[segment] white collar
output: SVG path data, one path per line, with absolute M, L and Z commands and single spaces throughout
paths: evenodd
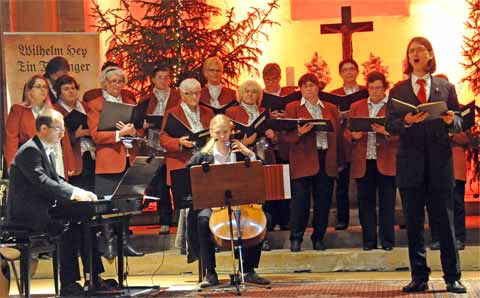
M 49 156 L 53 151 L 54 153 L 54 149 L 53 146 L 55 146 L 44 141 L 39 137 L 38 139 L 39 139 L 45 151 L 47 156 Z
M 368 104 L 374 105 L 387 104 L 388 100 L 388 96 L 386 95 L 382 100 L 377 103 L 373 103 L 370 99 L 370 97 L 368 97 L 368 101 L 367 99 Z
M 61 99 L 59 99 L 58 103 L 69 113 L 73 111 L 74 110 L 76 110 L 84 114 L 86 114 L 85 110 L 78 99 L 75 103 L 75 107 L 73 108 L 67 104 Z
M 282 90 L 281 87 L 276 91 L 274 92 L 268 92 L 265 88 L 264 91 L 265 93 L 273 95 L 280 96 Z
M 318 105 L 322 108 L 324 108 L 324 104 L 323 103 L 318 97 L 317 102 L 316 104 L 313 104 L 305 98 L 303 96 L 300 103 L 301 107 L 302 106 L 308 103 L 308 104 L 313 105 L 313 106 Z
M 207 84 L 207 88 L 210 90 L 221 90 L 222 86 L 221 84 L 216 85 L 212 85 L 208 83 Z
M 431 79 L 431 77 L 430 73 L 426 73 L 423 77 L 419 77 L 417 76 L 413 73 L 411 73 L 411 77 L 413 85 L 414 84 L 416 84 L 417 80 L 422 79 L 424 79 L 426 83 L 427 85 Z
M 122 99 L 121 95 L 117 97 L 116 97 L 110 94 L 105 90 L 102 89 L 102 94 L 104 98 L 106 101 L 122 103 L 123 102 Z

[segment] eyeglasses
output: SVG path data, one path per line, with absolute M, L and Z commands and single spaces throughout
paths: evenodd
M 50 126 L 48 127 L 54 129 L 58 132 L 56 133 L 63 133 L 65 132 L 65 128 L 52 126 Z
M 183 92 L 184 95 L 187 96 L 196 96 L 202 93 L 200 92 L 202 91 L 191 91 L 187 92 Z
M 44 90 L 48 88 L 46 85 L 34 85 L 33 87 L 32 85 L 32 90 L 34 88 L 39 89 L 43 89 Z
M 427 48 L 423 46 L 421 46 L 414 48 L 410 48 L 408 51 L 409 54 L 419 53 L 423 53 L 423 52 L 427 51 Z
M 378 86 L 372 87 L 374 86 L 368 86 L 368 90 L 375 91 L 382 91 L 386 88 L 382 86 Z
M 108 83 L 115 85 L 119 85 L 125 83 L 125 80 L 107 80 Z

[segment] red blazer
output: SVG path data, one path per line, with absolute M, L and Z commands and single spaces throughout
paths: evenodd
M 88 125 L 92 139 L 96 145 L 96 165 L 95 174 L 115 174 L 123 172 L 126 166 L 126 157 L 127 152 L 125 147 L 122 142 L 115 142 L 116 131 L 97 131 L 101 113 L 105 99 L 101 96 L 88 101 Z M 133 100 L 126 97 L 122 97 L 123 103 L 130 104 L 136 104 Z M 133 162 L 135 155 L 134 150 L 129 150 L 130 160 L 131 164 Z
M 453 157 L 454 171 L 454 175 L 456 180 L 466 181 L 466 148 L 470 142 L 470 137 L 464 132 L 460 132 L 462 133 L 454 134 L 451 138 L 452 151 Z
M 320 169 L 316 145 L 316 134 L 312 131 L 300 137 L 299 137 L 296 129 L 280 136 L 290 144 L 289 152 L 289 156 L 291 179 L 296 179 L 316 175 Z M 326 162 L 325 171 L 328 176 L 332 177 L 336 177 L 338 172 L 337 161 L 337 142 L 339 127 L 339 117 L 337 107 L 330 103 L 322 101 L 323 105 L 322 112 L 323 118 L 331 120 L 334 131 L 327 134 L 328 142 L 328 149 L 326 155 Z M 305 106 L 300 105 L 301 101 L 295 101 L 288 104 L 285 110 L 286 118 L 298 118 L 311 119 L 312 117 Z
M 220 104 L 222 106 L 227 104 L 234 100 L 236 100 L 236 91 L 232 89 L 225 87 L 222 86 L 222 89 L 218 99 Z M 200 101 L 202 102 L 210 105 L 211 101 L 211 97 L 208 90 L 207 86 L 204 86 L 201 90 L 201 94 Z
M 102 88 L 94 88 L 96 89 L 91 89 L 86 91 L 83 96 L 82 101 L 86 103 L 98 97 L 102 97 Z M 126 98 L 130 101 L 136 102 L 135 96 L 133 92 L 129 91 L 130 90 L 123 89 L 122 91 L 121 89 L 121 94 L 122 98 Z
M 381 135 L 377 134 L 376 139 L 377 168 L 380 173 L 387 176 L 396 176 L 396 157 L 398 146 L 398 136 L 390 136 L 388 139 Z M 368 133 L 363 133 L 362 138 L 353 143 L 351 132 L 347 127 L 344 131 L 344 137 L 345 143 L 352 147 L 350 175 L 351 178 L 361 178 L 365 176 L 366 168 L 367 140 L 368 138 Z M 368 103 L 367 99 L 363 99 L 352 104 L 349 113 L 349 117 L 369 117 Z M 386 110 L 386 104 L 380 110 L 377 116 L 385 116 Z
M 167 104 L 165 108 L 165 112 L 174 107 L 180 104 L 181 100 L 180 92 L 176 89 L 171 88 L 169 96 L 167 100 Z M 145 115 L 151 114 L 154 112 L 155 108 L 158 103 L 158 101 L 156 97 L 153 93 L 151 93 L 142 98 L 138 104 L 140 104 L 148 100 L 148 104 Z M 143 136 L 145 133 L 143 128 L 139 130 L 139 134 Z
M 70 176 L 76 176 L 81 174 L 83 167 L 83 162 L 81 150 L 81 143 L 80 138 L 75 137 L 74 133 L 70 133 L 67 128 L 64 137 L 62 140 L 62 148 L 64 159 L 65 173 L 67 174 L 73 172 Z M 55 103 L 53 107 L 65 117 L 68 113 L 59 103 Z M 81 103 L 88 115 L 87 104 L 88 103 L 82 102 Z
M 4 145 L 4 151 L 7 167 L 10 168 L 11 163 L 19 147 L 28 140 L 36 135 L 35 120 L 34 115 L 31 108 L 26 106 L 23 104 L 13 104 L 7 118 L 5 129 L 6 133 Z
M 240 106 L 234 106 L 227 109 L 226 114 L 230 119 L 234 120 L 243 124 L 247 125 L 249 118 L 248 120 L 248 115 L 244 108 Z M 265 109 L 263 107 L 259 107 L 259 113 L 263 113 Z
M 339 161 L 339 165 L 350 162 L 352 157 L 351 158 L 352 151 L 351 144 L 346 143 L 342 136 L 343 136 L 344 132 L 346 128 L 346 125 L 342 125 L 340 129 L 339 134 L 340 137 L 338 149 L 339 149 L 338 155 Z M 344 90 L 343 86 L 329 92 L 333 94 L 345 96 L 346 94 Z M 359 90 L 364 89 L 367 87 L 360 85 L 359 86 Z
M 191 150 L 182 150 L 180 147 L 179 138 L 172 137 L 163 131 L 169 114 L 173 114 L 175 116 L 190 129 L 190 126 L 185 114 L 181 106 L 177 104 L 177 106 L 165 112 L 165 114 L 160 135 L 160 145 L 166 149 L 167 184 L 171 185 L 170 171 L 182 168 L 188 163 L 192 155 Z M 199 106 L 200 110 L 200 118 L 202 125 L 205 129 L 209 127 L 211 120 L 214 116 L 213 112 L 207 107 Z

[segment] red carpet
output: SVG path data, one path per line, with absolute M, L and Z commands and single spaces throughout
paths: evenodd
M 480 297 L 480 280 L 468 280 L 463 282 L 469 292 L 466 294 L 454 294 L 446 292 L 445 285 L 442 281 L 429 282 L 430 290 L 426 292 L 413 294 L 406 294 L 401 291 L 402 286 L 408 283 L 407 281 L 350 281 L 314 282 L 273 283 L 271 289 L 259 288 L 248 288 L 241 293 L 241 297 L 246 298 L 257 298 L 261 297 L 276 298 L 306 298 L 341 297 L 351 298 L 384 297 L 421 297 L 427 298 L 431 297 L 438 298 L 456 297 L 460 298 L 467 297 Z M 201 292 L 162 292 L 153 297 L 181 297 L 204 298 L 236 297 L 235 291 L 225 292 L 221 292 L 218 290 L 215 289 Z

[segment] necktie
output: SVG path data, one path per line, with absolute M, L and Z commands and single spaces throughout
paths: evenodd
M 425 84 L 426 84 L 426 81 L 423 79 L 418 79 L 416 82 L 420 87 L 417 94 L 417 97 L 421 104 L 426 103 L 427 100 Z

